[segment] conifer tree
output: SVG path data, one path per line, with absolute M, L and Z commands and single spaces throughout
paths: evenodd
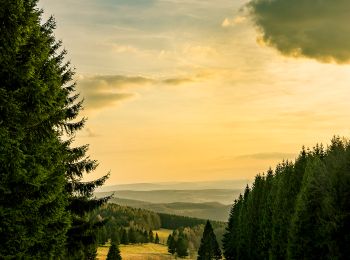
M 128 231 L 128 235 L 129 243 L 130 243 L 132 244 L 137 242 L 136 235 L 136 233 L 133 227 L 130 227 Z
M 127 231 L 125 231 L 127 230 L 123 228 L 122 231 L 121 239 L 120 243 L 125 245 L 129 244 L 129 240 Z
M 239 200 L 235 200 L 230 212 L 228 224 L 226 228 L 226 231 L 224 235 L 223 242 L 224 253 L 225 259 L 229 260 L 233 260 L 236 259 L 237 253 L 237 247 L 239 231 L 239 215 L 243 201 L 243 197 L 241 194 L 238 199 Z
M 154 242 L 155 244 L 159 244 L 160 242 L 159 237 L 157 232 L 155 238 Z
M 143 237 L 143 241 L 141 242 L 148 243 L 149 241 L 149 235 L 147 231 L 148 230 L 144 230 L 143 234 L 142 232 Z
M 181 234 L 178 238 L 178 240 L 176 242 L 176 252 L 178 257 L 183 258 L 187 256 L 188 256 L 188 242 L 186 238 L 182 235 Z
M 172 254 L 175 254 L 176 250 L 176 242 L 173 235 L 170 234 L 168 237 L 167 242 L 168 248 L 168 252 Z
M 153 243 L 154 241 L 154 235 L 152 230 L 150 230 L 149 233 L 148 238 L 149 236 L 149 242 Z
M 221 251 L 215 236 L 213 229 L 209 220 L 208 220 L 205 226 L 202 239 L 201 238 L 201 243 L 198 252 L 198 260 L 203 260 L 220 259 L 222 258 Z
M 292 224 L 289 232 L 288 255 L 288 259 L 321 259 L 325 258 L 334 259 L 331 255 L 327 243 L 331 240 L 331 236 L 329 230 L 325 224 L 333 218 L 334 208 L 332 204 L 330 191 L 331 185 L 327 170 L 323 162 L 320 159 L 316 158 L 307 167 L 303 182 L 303 186 L 298 198 L 295 212 L 292 220 Z
M 0 167 L 1 179 L 0 200 L 1 204 L 0 217 L 1 224 L 0 235 L 0 255 L 11 257 L 56 258 L 65 254 L 65 258 L 76 258 L 88 255 L 92 245 L 96 244 L 96 229 L 103 224 L 87 218 L 86 213 L 103 204 L 108 198 L 97 199 L 91 198 L 95 187 L 102 185 L 108 176 L 105 176 L 95 181 L 85 183 L 81 181 L 83 174 L 90 172 L 96 168 L 97 162 L 86 157 L 87 145 L 72 148 L 74 134 L 84 126 L 85 119 L 77 119 L 82 103 L 75 91 L 75 85 L 72 81 L 73 73 L 69 64 L 64 61 L 66 51 L 61 49 L 61 42 L 57 42 L 54 36 L 55 22 L 52 17 L 42 24 L 41 19 L 42 11 L 36 7 L 38 0 L 5 0 L 0 2 L 0 116 Z
M 121 260 L 122 258 L 120 254 L 120 251 L 118 247 L 115 243 L 112 243 L 110 247 L 108 252 L 107 257 L 106 259 L 109 260 Z

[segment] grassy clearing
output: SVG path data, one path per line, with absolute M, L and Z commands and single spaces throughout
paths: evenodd
M 122 245 L 118 245 L 121 252 L 122 260 L 162 260 L 175 259 L 167 251 L 167 247 L 164 245 L 149 243 L 145 244 Z M 98 253 L 97 260 L 105 260 L 108 253 L 108 246 L 103 246 L 98 248 Z
M 160 240 L 160 244 L 166 245 L 167 240 L 169 235 L 172 233 L 172 230 L 166 229 L 161 229 L 157 230 L 153 230 L 154 235 L 154 237 L 157 232 Z
M 121 254 L 123 260 L 168 260 L 175 259 L 175 257 L 168 253 L 168 249 L 166 243 L 168 237 L 172 232 L 172 230 L 164 229 L 154 230 L 153 232 L 158 234 L 161 244 L 148 243 L 146 244 L 119 245 L 119 247 Z M 106 242 L 106 245 L 98 247 L 97 256 L 97 260 L 105 260 L 108 253 L 109 248 L 110 244 Z M 179 259 L 181 258 L 176 258 Z M 191 258 L 186 258 L 189 259 Z

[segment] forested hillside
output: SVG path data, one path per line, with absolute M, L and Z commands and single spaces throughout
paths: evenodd
M 350 147 L 349 141 L 334 137 L 330 146 L 325 149 L 322 145 L 318 145 L 311 150 L 302 150 L 295 162 L 285 161 L 278 165 L 274 171 L 270 169 L 267 173 L 256 176 L 255 180 L 251 188 L 247 187 L 244 193 L 235 201 L 230 213 L 230 217 L 224 238 L 224 254 L 227 260 L 234 259 L 348 259 L 350 252 Z
M 134 243 L 140 243 L 153 242 L 157 234 L 153 231 L 161 228 L 181 231 L 186 234 L 186 238 L 190 243 L 190 249 L 198 249 L 201 237 L 206 220 L 202 219 L 153 212 L 146 210 L 133 208 L 110 203 L 94 211 L 90 216 L 90 218 L 96 221 L 106 221 L 106 224 L 98 231 L 98 244 L 104 244 L 109 238 L 123 244 Z M 223 222 L 214 221 L 212 222 L 215 233 L 216 232 L 221 238 L 224 231 L 225 224 Z

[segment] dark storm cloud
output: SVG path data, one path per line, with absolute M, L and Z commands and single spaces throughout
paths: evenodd
M 312 58 L 322 62 L 350 63 L 350 0 L 252 0 L 247 6 L 253 20 L 261 32 L 263 41 L 268 45 L 276 48 L 283 54 L 288 56 L 303 57 L 301 56 Z

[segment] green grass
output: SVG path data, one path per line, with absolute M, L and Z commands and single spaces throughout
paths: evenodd
M 123 245 L 119 245 L 119 247 L 121 254 L 123 260 L 159 260 L 174 259 L 174 257 L 169 254 L 167 250 L 167 246 L 165 245 L 150 243 L 145 244 L 141 244 Z M 99 247 L 97 253 L 98 253 L 97 260 L 105 260 L 108 253 L 109 246 L 103 246 Z
M 175 259 L 175 257 L 168 253 L 168 248 L 167 250 L 166 242 L 168 237 L 172 232 L 172 230 L 164 229 L 154 230 L 154 234 L 157 232 L 160 239 L 160 244 L 149 243 L 143 244 L 119 245 L 119 247 L 121 254 L 123 260 L 168 260 Z M 110 243 L 106 243 L 106 245 L 99 247 L 97 251 L 97 260 L 105 260 L 108 253 Z M 189 259 L 191 258 L 186 258 Z

